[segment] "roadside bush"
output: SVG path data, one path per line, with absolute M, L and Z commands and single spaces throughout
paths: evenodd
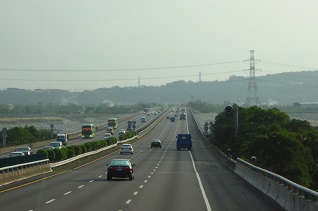
M 112 137 L 108 139 L 107 142 L 107 146 L 117 143 L 117 139 L 114 137 Z
M 75 156 L 75 150 L 73 146 L 69 146 L 67 147 L 68 151 L 67 154 L 67 158 L 71 158 Z
M 121 141 L 127 139 L 127 136 L 125 132 L 123 135 L 122 133 L 119 137 L 120 142 Z
M 81 145 L 75 145 L 73 146 L 75 154 L 75 155 L 79 155 L 82 154 L 82 149 Z
M 48 158 L 48 150 L 41 149 L 37 151 L 36 154 L 45 154 L 46 158 Z
M 66 148 L 63 148 L 59 149 L 53 149 L 54 152 L 55 150 L 56 157 L 56 161 L 61 161 L 67 159 L 68 149 Z
M 83 154 L 87 152 L 87 149 L 85 145 L 83 144 L 84 145 L 80 145 L 82 149 L 82 153 L 80 154 Z
M 54 150 L 52 148 L 51 150 L 47 150 L 48 154 L 48 158 L 50 161 L 51 162 L 57 161 L 56 160 L 56 154 Z
M 93 147 L 92 148 L 92 143 L 91 142 L 87 142 L 83 145 L 86 146 L 87 152 L 88 152 L 92 151 Z

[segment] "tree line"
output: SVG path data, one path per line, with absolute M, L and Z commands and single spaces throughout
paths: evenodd
M 255 106 L 253 107 L 245 108 L 235 105 L 232 111 L 222 111 L 215 118 L 213 134 L 208 137 L 210 141 L 225 153 L 229 153 L 229 148 L 234 159 L 238 157 L 252 163 L 251 157 L 256 157 L 255 165 L 268 170 L 306 187 L 316 190 L 318 190 L 318 133 L 316 129 L 310 125 L 309 121 L 303 120 L 291 119 L 287 114 L 276 108 L 271 108 L 263 109 Z M 235 133 L 236 112 L 237 108 L 238 116 L 238 129 Z

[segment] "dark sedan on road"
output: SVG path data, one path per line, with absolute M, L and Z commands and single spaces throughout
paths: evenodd
M 134 178 L 134 168 L 135 164 L 131 164 L 130 160 L 128 159 L 114 159 L 106 166 L 108 166 L 107 171 L 107 180 L 112 180 L 113 177 L 125 178 L 129 178 L 131 180 L 135 179 Z

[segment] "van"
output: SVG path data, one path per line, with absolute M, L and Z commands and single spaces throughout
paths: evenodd
M 192 143 L 191 134 L 179 134 L 175 137 L 177 138 L 177 142 L 176 144 L 177 150 L 180 150 L 182 148 L 188 148 L 186 149 L 191 150 L 192 146 Z

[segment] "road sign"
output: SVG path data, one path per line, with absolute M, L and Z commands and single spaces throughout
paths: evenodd
M 2 128 L 2 133 L 6 133 L 7 132 L 7 128 Z

